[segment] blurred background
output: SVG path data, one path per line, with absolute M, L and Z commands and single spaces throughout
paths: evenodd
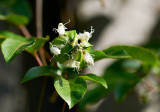
M 43 0 L 43 36 L 50 35 L 51 40 L 57 36 L 59 36 L 52 29 L 57 27 L 59 22 L 66 23 L 70 18 L 70 23 L 65 26 L 70 30 L 76 29 L 78 33 L 86 31 L 90 31 L 92 25 L 95 30 L 93 36 L 90 40 L 96 50 L 101 50 L 106 48 L 112 45 L 118 45 L 122 44 L 129 45 L 134 45 L 143 46 L 150 49 L 154 50 L 157 54 L 160 49 L 160 0 L 53 0 Z M 15 59 L 14 61 L 7 65 L 5 62 L 1 52 L 0 53 L 0 112 L 33 112 L 37 111 L 37 108 L 43 81 L 44 77 L 33 80 L 22 85 L 20 82 L 22 78 L 28 69 L 32 67 L 37 65 L 33 57 L 27 53 L 24 52 Z M 94 101 L 85 99 L 80 102 L 80 108 L 86 108 L 82 111 L 91 112 L 156 112 L 160 112 L 160 94 L 159 89 L 160 79 L 153 75 L 153 72 L 151 72 L 140 82 L 130 91 L 128 96 L 120 102 L 116 102 L 114 97 L 114 93 L 111 92 L 101 96 L 102 97 Z M 53 97 L 54 92 L 53 80 L 49 79 L 47 83 L 47 87 L 45 92 L 42 110 L 42 112 L 60 112 L 63 104 L 63 101 L 59 96 L 56 103 Z M 94 66 L 89 69 L 87 68 L 84 72 L 97 74 L 101 76 L 105 76 L 106 72 L 103 71 L 113 68 L 110 66 L 114 66 L 114 63 L 117 63 L 114 70 L 118 72 L 118 69 L 122 62 L 117 62 L 117 60 L 106 59 L 101 61 L 96 62 Z M 30 22 L 27 27 L 33 36 L 37 35 L 36 34 L 35 19 L 35 0 L 0 0 L 0 10 L 3 10 L 4 1 L 9 3 L 16 2 L 20 2 L 24 1 L 29 4 L 29 8 L 32 13 L 32 16 L 30 16 Z M 13 31 L 20 34 L 22 33 L 12 25 L 9 24 L 2 21 L 0 21 L 0 31 L 5 30 Z M 93 83 L 89 83 L 88 90 L 93 91 L 96 87 Z M 93 97 L 98 97 L 101 91 L 96 90 L 96 96 Z M 146 86 L 146 81 L 148 86 L 153 84 L 154 90 L 153 92 L 153 88 L 147 89 L 151 87 Z M 78 109 L 74 108 L 71 111 L 75 112 Z M 48 50 L 48 45 L 45 45 L 46 49 Z M 19 7 L 18 10 L 22 10 L 22 7 Z

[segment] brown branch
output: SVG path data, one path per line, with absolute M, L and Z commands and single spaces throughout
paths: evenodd
M 39 65 L 39 66 L 43 66 L 43 65 L 37 53 L 35 52 L 34 51 L 34 56 L 36 60 Z
M 42 4 L 43 4 L 43 0 L 36 0 L 36 23 L 37 33 L 37 37 L 42 37 L 43 33 L 42 22 L 42 16 L 43 12 L 41 11 L 43 11 Z
M 43 65 L 46 66 L 47 66 L 47 64 L 45 56 L 44 48 L 40 48 L 39 52 L 40 54 L 40 56 L 42 60 Z
M 26 37 L 29 38 L 31 37 L 31 35 L 27 29 L 24 25 L 20 25 L 18 26 L 19 28 Z

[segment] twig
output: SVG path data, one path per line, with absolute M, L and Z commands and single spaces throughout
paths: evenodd
M 43 35 L 43 30 L 42 23 L 43 25 L 42 21 L 43 22 L 42 18 L 43 10 L 42 6 L 43 8 L 42 3 L 43 5 L 43 0 L 36 0 L 36 25 L 37 33 L 37 37 L 42 37 Z M 38 110 L 36 111 L 41 112 L 41 109 L 44 96 L 47 83 L 48 78 L 45 78 L 43 84 L 42 88 L 39 102 L 38 109 Z M 40 54 L 40 56 L 42 60 L 43 65 L 47 66 L 47 64 L 45 56 L 45 52 L 44 48 L 40 48 L 39 52 Z
M 50 61 L 51 57 L 52 58 L 50 54 L 44 49 L 44 53 L 47 60 Z
M 43 33 L 42 24 L 42 17 L 43 11 L 42 13 L 43 9 L 42 7 L 43 1 L 44 0 L 36 0 L 36 23 L 37 33 L 37 37 L 42 37 Z
M 40 54 L 40 56 L 42 60 L 43 65 L 46 66 L 47 66 L 47 62 L 46 61 L 44 48 L 40 48 L 39 52 Z
M 31 35 L 27 29 L 24 25 L 20 25 L 19 28 L 26 37 L 29 38 L 31 37 Z
M 31 35 L 28 30 L 24 25 L 20 25 L 19 28 L 21 30 L 25 37 L 30 38 L 31 36 Z M 37 53 L 35 52 L 34 51 L 34 56 L 36 60 L 40 67 L 41 66 L 43 65 Z
M 37 53 L 35 52 L 34 51 L 34 56 L 39 65 L 39 66 L 43 66 L 43 65 Z
M 62 112 L 65 112 L 66 102 L 64 100 L 63 109 L 62 107 Z

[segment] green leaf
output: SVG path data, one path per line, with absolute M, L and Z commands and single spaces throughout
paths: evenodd
M 13 33 L 7 32 L 9 33 L 5 32 L 6 33 L 2 32 L 5 34 L 4 37 L 11 37 L 6 39 L 6 41 L 5 39 L 1 45 L 2 52 L 6 62 L 8 63 L 10 62 L 25 49 L 34 44 L 35 39 L 34 38 L 28 39 L 27 39 L 24 37 L 17 35 Z
M 94 59 L 94 61 L 97 61 L 101 59 L 107 58 L 106 54 L 102 51 L 95 50 L 91 49 L 90 52 L 90 53 L 94 55 L 92 55 Z
M 29 70 L 28 71 L 24 77 L 21 82 L 23 83 L 36 78 L 43 76 L 49 76 L 53 77 L 58 75 L 62 75 L 62 71 L 56 67 L 52 66 L 40 66 L 38 67 L 34 67 Z
M 35 38 L 35 43 L 33 45 L 26 49 L 26 51 L 32 54 L 35 52 L 36 52 L 45 45 L 45 43 L 49 40 L 49 36 L 48 36 L 45 38 L 41 37 Z
M 21 25 L 27 25 L 29 21 L 27 17 L 25 16 L 14 14 L 10 14 L 6 16 L 5 16 L 3 20 L 7 21 L 8 22 L 12 23 L 18 26 Z
M 72 45 L 68 44 L 66 44 L 65 47 L 64 46 L 61 50 L 61 54 L 57 56 L 54 56 L 53 62 L 56 62 L 57 61 L 62 64 L 63 63 L 67 60 L 68 60 L 69 56 L 68 56 L 71 52 L 73 48 Z
M 6 16 L 7 15 L 11 13 L 14 14 L 12 13 L 19 15 L 25 16 L 29 18 L 30 20 L 32 15 L 30 7 L 27 1 L 28 0 L 0 0 L 0 15 Z
M 156 67 L 158 63 L 158 59 L 156 55 L 151 51 L 147 49 L 141 47 L 135 46 L 134 46 L 118 45 L 117 46 L 113 46 L 108 48 L 104 50 L 103 51 L 109 59 L 110 58 L 129 59 L 136 59 L 147 63 L 152 65 L 156 65 Z
M 88 75 L 81 76 L 79 77 L 85 78 L 83 79 L 88 80 L 96 82 L 102 85 L 107 89 L 108 88 L 107 85 L 106 81 L 101 77 L 97 76 L 93 74 L 86 74 Z
M 74 40 L 77 34 L 76 35 L 76 30 L 71 30 L 73 31 L 65 31 L 65 35 L 68 37 L 70 38 L 68 39 Z
M 76 103 L 78 103 L 84 95 L 87 89 L 87 84 L 85 80 L 83 78 L 79 77 L 75 78 L 76 79 L 67 80 L 61 77 L 57 77 L 54 82 L 54 85 L 56 90 L 61 97 L 66 101 L 69 106 L 70 110 Z
M 59 36 L 57 37 L 50 43 L 53 44 L 49 46 L 52 47 L 52 45 L 64 45 L 66 43 L 67 43 L 68 38 L 64 36 Z

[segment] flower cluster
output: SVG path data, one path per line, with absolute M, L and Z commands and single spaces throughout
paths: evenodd
M 59 29 L 54 28 L 55 31 L 60 35 L 51 42 L 50 43 L 50 50 L 53 55 L 54 58 L 55 56 L 55 60 L 59 62 L 65 66 L 69 68 L 74 68 L 78 70 L 83 66 L 87 66 L 94 65 L 94 59 L 90 53 L 90 48 L 91 50 L 92 45 L 88 42 L 94 32 L 94 30 L 92 26 L 91 25 L 91 30 L 90 32 L 84 31 L 84 33 L 81 33 L 77 34 L 75 30 L 71 31 L 64 31 L 68 28 L 65 27 L 65 24 L 59 23 L 58 28 Z M 68 57 L 67 59 L 65 58 L 67 56 Z M 62 56 L 66 56 L 64 57 Z

